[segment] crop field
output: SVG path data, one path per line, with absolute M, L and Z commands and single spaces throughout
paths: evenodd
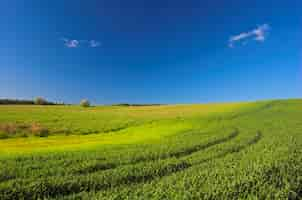
M 0 199 L 127 199 L 131 200 L 138 199 L 258 199 L 302 199 L 302 99 L 234 103 L 187 105 L 119 106 L 102 106 L 88 107 L 55 105 L 49 106 L 25 105 L 0 105 Z

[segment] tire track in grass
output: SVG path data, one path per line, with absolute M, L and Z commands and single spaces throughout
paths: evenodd
M 119 164 L 109 163 L 98 163 L 94 165 L 78 170 L 75 174 L 86 174 L 95 172 L 103 170 L 107 170 L 116 168 L 125 165 L 133 164 L 137 164 L 142 162 L 146 162 L 159 160 L 163 160 L 171 158 L 181 158 L 187 156 L 196 152 L 204 150 L 214 146 L 220 144 L 227 142 L 231 140 L 239 135 L 239 133 L 238 129 L 235 129 L 231 134 L 225 137 L 214 140 L 204 144 L 199 144 L 180 151 L 173 152 L 167 155 L 156 157 L 146 158 L 140 158 L 128 163 Z
M 101 131 L 93 131 L 83 132 L 80 134 L 79 135 L 89 135 L 94 133 L 97 134 L 106 134 L 110 132 L 113 133 L 117 132 L 130 128 L 132 128 L 144 125 L 152 124 L 157 122 L 159 121 L 154 120 L 150 120 L 150 121 L 142 123 L 131 123 L 124 126 L 113 129 Z M 12 180 L 18 178 L 18 176 L 14 174 L 9 171 L 5 171 L 0 173 L 0 183 Z M 101 170 L 113 169 L 117 167 L 114 163 L 110 163 L 100 164 L 98 162 L 97 167 L 98 168 Z M 31 156 L 29 157 L 18 157 L 17 156 L 16 161 L 20 162 L 25 161 L 29 159 L 33 159 Z M 43 162 L 45 162 L 49 160 L 46 158 L 42 158 L 44 159 L 38 158 Z M 5 164 L 5 162 L 6 161 L 0 160 L 1 164 Z M 69 134 L 72 135 L 76 135 L 78 134 Z M 32 171 L 36 169 L 31 169 L 31 171 Z M 103 157 L 102 160 L 105 160 Z
M 146 158 L 139 158 L 133 161 L 126 163 L 119 164 L 113 163 L 97 163 L 91 166 L 77 170 L 71 173 L 73 174 L 86 174 L 104 170 L 107 170 L 114 169 L 122 165 L 135 164 L 142 162 L 159 160 L 160 159 L 167 159 L 172 157 L 176 157 L 179 158 L 183 156 L 186 156 L 192 153 L 194 153 L 200 150 L 205 149 L 217 144 L 220 144 L 229 140 L 237 136 L 238 132 L 237 131 L 237 135 L 233 136 L 231 135 L 225 138 L 218 139 L 218 141 L 214 141 L 209 143 L 210 144 L 203 144 L 194 146 L 190 148 L 185 151 L 176 152 L 171 154 L 160 157 Z M 3 174 L 5 175 L 0 175 L 0 183 L 15 179 L 18 177 L 12 174 Z M 156 123 L 156 120 L 151 120 L 150 122 L 139 124 L 131 124 L 121 128 L 122 129 L 127 129 L 127 128 L 139 126 L 143 124 L 147 124 L 151 123 L 151 124 L 155 121 Z M 254 111 L 250 112 L 244 112 L 240 115 L 231 116 L 230 119 L 232 119 L 240 117 L 243 115 L 247 115 L 251 113 L 254 113 Z M 266 104 L 263 106 L 258 109 L 261 110 L 272 107 L 271 102 L 270 104 Z
M 82 192 L 97 191 L 104 190 L 123 185 L 137 184 L 152 181 L 153 179 L 165 177 L 173 174 L 177 172 L 183 171 L 191 167 L 217 159 L 222 158 L 230 154 L 237 153 L 257 143 L 263 137 L 260 131 L 258 131 L 255 137 L 254 137 L 246 143 L 232 148 L 227 149 L 221 153 L 208 159 L 204 159 L 198 162 L 192 164 L 183 160 L 174 160 L 164 161 L 167 163 L 153 162 L 148 165 L 143 165 L 146 163 L 140 163 L 136 166 L 130 165 L 128 168 L 116 170 L 117 175 L 113 173 L 86 175 L 63 177 L 53 177 L 49 179 L 27 180 L 15 181 L 0 185 L 0 199 L 4 200 L 9 199 L 42 199 L 46 197 L 61 197 Z
M 72 175 L 85 175 L 96 172 L 101 171 L 108 170 L 112 170 L 122 166 L 129 165 L 138 164 L 140 163 L 153 161 L 162 160 L 173 158 L 179 158 L 184 157 L 199 151 L 207 149 L 216 145 L 224 143 L 231 140 L 236 137 L 238 136 L 239 132 L 236 128 L 232 133 L 225 137 L 210 141 L 207 143 L 195 145 L 183 150 L 179 151 L 173 152 L 167 155 L 156 157 L 143 157 L 136 159 L 131 162 L 119 164 L 111 163 L 97 163 L 93 165 L 71 172 Z M 0 183 L 3 182 L 9 181 L 17 178 L 17 176 L 15 175 L 5 174 L 1 174 L 0 177 Z M 47 176 L 50 177 L 52 176 Z
M 238 136 L 239 132 L 236 128 L 232 133 L 225 137 L 220 138 L 207 142 L 207 143 L 195 145 L 188 148 L 180 151 L 172 152 L 169 154 L 150 157 L 140 157 L 131 161 L 132 162 L 127 162 L 119 164 L 113 163 L 112 162 L 106 163 L 98 162 L 93 165 L 72 171 L 71 172 L 70 174 L 75 175 L 81 175 L 88 174 L 100 171 L 111 170 L 115 169 L 122 166 L 141 163 L 151 161 L 163 160 L 171 158 L 180 158 L 202 150 L 204 150 L 211 147 L 228 141 Z M 3 173 L 1 174 L 0 175 L 0 183 L 19 178 L 17 176 L 10 173 Z M 51 178 L 52 175 L 47 176 Z M 47 161 L 46 158 L 45 161 Z
M 228 154 L 237 153 L 238 153 L 243 150 L 259 142 L 263 136 L 261 132 L 259 131 L 258 131 L 255 136 L 255 137 L 250 140 L 244 145 L 240 145 L 236 147 L 237 146 L 227 149 L 221 153 L 214 156 L 210 158 L 202 160 L 196 163 L 193 164 L 195 165 L 202 164 L 210 161 L 213 160 L 222 158 L 228 155 Z
M 181 167 L 183 168 L 178 168 L 178 169 L 172 172 L 172 171 L 161 176 L 158 176 L 142 181 L 138 179 L 136 179 L 130 183 L 127 183 L 133 185 L 147 182 L 157 178 L 161 178 L 169 176 L 175 173 L 177 173 L 188 169 L 197 165 L 205 164 L 205 163 L 222 158 L 228 155 L 235 154 L 233 153 L 238 153 L 257 143 L 261 140 L 263 136 L 261 131 L 258 131 L 255 136 L 246 143 L 247 144 L 240 145 L 236 147 L 229 148 L 225 150 L 221 153 L 217 154 L 217 155 L 207 159 L 203 159 L 198 162 L 196 162 L 192 164 L 189 163 L 184 161 L 180 161 L 186 163 Z M 121 185 L 117 185 L 117 187 L 119 186 L 126 185 L 124 184 L 119 184 Z M 64 195 L 67 199 L 68 199 L 68 196 Z M 109 189 L 111 188 L 106 188 L 103 190 Z M 90 190 L 93 191 L 98 191 L 96 190 Z M 88 191 L 83 191 L 86 192 L 90 192 Z M 59 197 L 63 197 L 61 196 L 56 196 Z

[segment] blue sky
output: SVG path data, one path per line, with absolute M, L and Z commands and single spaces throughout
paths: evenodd
M 208 1 L 158 0 L 149 1 L 135 0 L 105 0 L 91 1 L 73 0 L 31 1 L 3 0 L 0 4 L 0 98 L 23 98 L 28 99 L 38 96 L 42 96 L 50 100 L 74 103 L 79 102 L 83 97 L 99 104 L 125 103 L 193 103 L 255 100 L 257 99 L 292 98 L 301 97 L 302 55 L 302 32 L 301 1 L 267 1 L 259 0 L 249 1 L 235 0 L 231 1 L 215 0 Z

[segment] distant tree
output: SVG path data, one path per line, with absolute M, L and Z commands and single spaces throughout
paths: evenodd
M 36 105 L 47 105 L 48 104 L 47 100 L 41 97 L 37 97 L 34 101 Z
M 83 99 L 82 101 L 81 99 L 80 106 L 85 107 L 90 107 L 90 103 L 87 99 Z

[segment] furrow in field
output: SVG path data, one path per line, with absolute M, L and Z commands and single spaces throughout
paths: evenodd
M 263 136 L 261 132 L 259 130 L 256 135 L 245 143 L 235 147 L 231 147 L 226 149 L 214 156 L 208 159 L 203 159 L 199 160 L 196 162 L 192 162 L 189 164 L 191 165 L 186 168 L 164 176 L 160 177 L 157 177 L 153 180 L 157 182 L 152 183 L 153 187 L 158 182 L 156 181 L 161 181 L 161 178 L 169 178 L 169 176 L 174 174 L 177 178 L 178 174 L 181 173 L 187 170 L 191 169 L 195 167 L 203 166 L 204 163 L 207 168 L 206 164 L 212 161 L 214 161 L 218 159 L 222 159 L 227 156 L 230 155 L 234 154 L 239 153 L 244 150 L 257 143 L 261 140 Z M 76 198 L 88 195 L 86 196 L 92 197 L 88 194 L 99 194 L 94 192 L 97 192 L 95 191 L 91 192 L 84 192 L 76 194 L 64 196 L 63 198 L 59 196 L 59 199 L 63 199 L 67 200 Z M 125 186 L 124 185 L 120 185 L 112 190 L 103 190 L 98 191 L 101 193 L 104 192 L 109 194 L 110 193 L 114 191 L 118 191 L 119 188 L 124 188 Z M 140 184 L 133 183 L 133 187 L 129 187 L 131 188 L 125 190 L 126 193 L 136 187 L 140 187 Z M 143 182 L 145 183 L 140 183 L 142 184 L 147 183 L 145 184 L 150 184 L 147 182 Z M 219 196 L 213 199 L 219 199 Z M 149 186 L 145 186 L 150 188 Z M 104 197 L 106 196 L 101 196 Z
M 161 178 L 187 169 L 193 166 L 213 160 L 218 159 L 230 154 L 239 152 L 256 143 L 260 140 L 262 136 L 261 132 L 258 132 L 255 137 L 254 137 L 246 143 L 233 148 L 228 149 L 221 153 L 209 159 L 200 160 L 199 162 L 192 163 L 182 160 L 173 159 L 163 162 L 152 162 L 147 165 L 145 163 L 141 163 L 135 166 L 130 166 L 116 170 L 112 173 L 93 174 L 76 176 L 60 177 L 54 177 L 45 179 L 12 181 L 4 185 L 0 185 L 0 195 L 1 199 L 37 199 L 47 197 L 54 197 L 59 195 L 64 196 L 85 191 L 87 192 L 92 191 L 104 190 L 122 185 L 137 184 L 147 182 L 157 178 Z
M 74 170 L 72 170 L 68 173 L 65 174 L 82 175 L 92 173 L 105 170 L 112 170 L 122 166 L 129 165 L 139 164 L 140 163 L 153 161 L 162 160 L 173 158 L 181 158 L 189 155 L 199 151 L 207 149 L 216 145 L 221 144 L 230 140 L 238 136 L 238 130 L 234 128 L 234 131 L 230 134 L 224 137 L 216 139 L 213 140 L 213 139 L 206 143 L 191 146 L 191 147 L 177 151 L 171 152 L 170 153 L 156 156 L 145 157 L 139 157 L 136 159 L 130 161 L 132 162 L 125 162 L 120 164 L 109 162 L 110 163 L 98 162 L 96 163 L 87 167 L 82 168 Z M 18 176 L 14 174 L 10 173 L 1 173 L 0 176 L 0 183 L 14 179 L 16 179 Z M 41 169 L 39 168 L 32 168 L 32 167 L 29 169 L 31 173 L 36 169 Z M 48 175 L 44 173 L 42 177 L 50 177 L 54 175 Z
M 262 136 L 262 133 L 259 131 L 258 131 L 254 138 L 253 138 L 246 143 L 246 144 L 233 147 L 229 148 L 218 154 L 212 157 L 207 159 L 201 160 L 193 164 L 200 164 L 208 162 L 212 160 L 213 160 L 225 157 L 227 155 L 232 153 L 236 153 L 241 151 L 256 143 L 261 140 Z
M 259 130 L 256 135 L 251 139 L 249 140 L 244 144 L 229 148 L 226 149 L 220 153 L 210 158 L 206 159 L 202 159 L 197 162 L 192 162 L 190 163 L 186 161 L 181 161 L 185 163 L 187 163 L 181 167 L 183 168 L 178 168 L 178 170 L 172 171 L 169 172 L 171 173 L 166 173 L 163 175 L 154 177 L 150 176 L 149 179 L 142 181 L 141 181 L 138 179 L 128 184 L 134 185 L 136 184 L 145 183 L 154 179 L 158 179 L 166 177 L 171 175 L 188 169 L 194 166 L 204 164 L 211 161 L 218 159 L 220 159 L 228 155 L 235 154 L 233 153 L 238 153 L 247 148 L 257 143 L 261 140 L 262 136 L 262 134 Z M 117 187 L 122 186 L 123 184 L 119 185 L 115 186 Z M 105 189 L 100 189 L 100 191 L 102 190 L 106 190 L 107 188 Z M 68 199 L 68 195 L 64 197 L 67 197 Z M 95 191 L 97 190 L 92 190 Z
M 220 144 L 227 142 L 238 136 L 239 132 L 236 128 L 231 134 L 225 137 L 214 140 L 207 143 L 196 145 L 183 150 L 170 153 L 170 154 L 157 157 L 150 157 L 140 158 L 129 163 L 124 163 L 119 165 L 112 163 L 105 164 L 101 163 L 98 163 L 92 166 L 87 167 L 79 170 L 75 173 L 84 174 L 91 173 L 103 170 L 113 169 L 123 165 L 136 164 L 144 162 L 148 162 L 158 160 L 163 160 L 171 158 L 181 158 L 187 156 L 196 152 L 204 150 L 214 146 Z

